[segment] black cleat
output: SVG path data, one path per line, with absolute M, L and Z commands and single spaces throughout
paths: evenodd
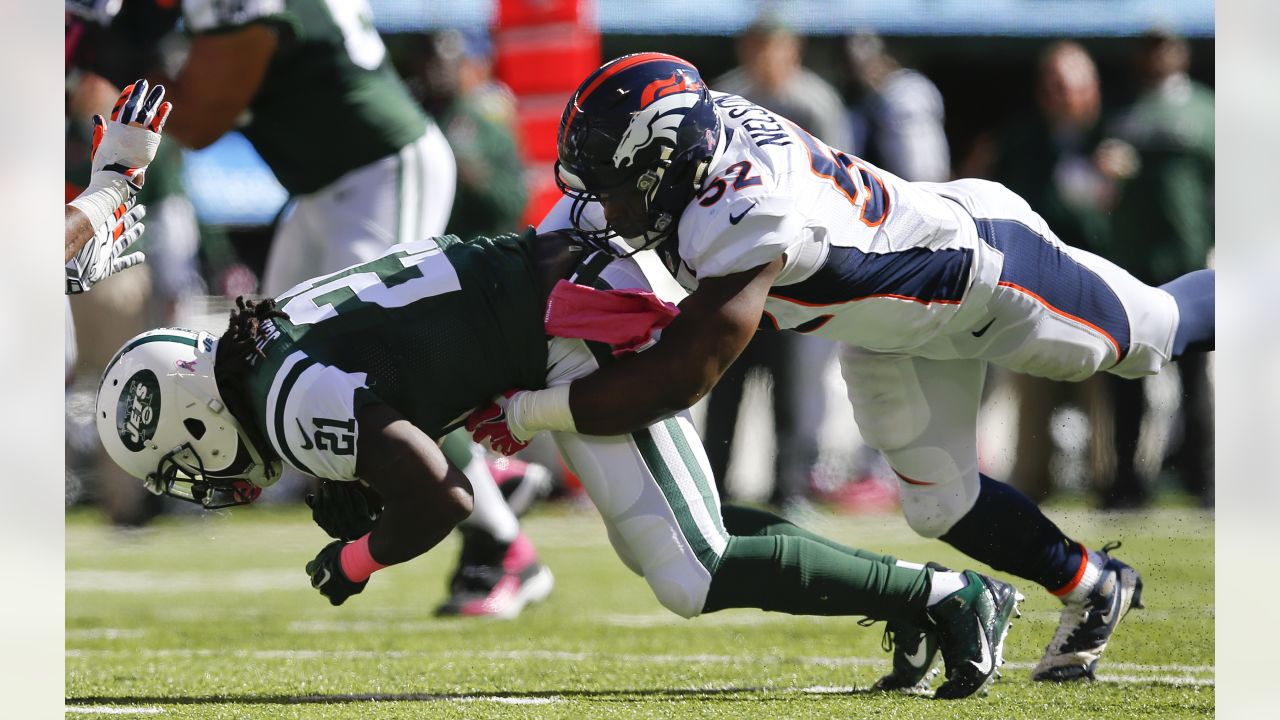
M 1106 559 L 1102 572 L 1093 590 L 1083 602 L 1067 603 L 1062 611 L 1059 626 L 1040 661 L 1032 672 L 1032 679 L 1038 681 L 1065 682 L 1095 679 L 1095 671 L 1100 658 L 1117 626 L 1131 608 L 1143 608 L 1141 597 L 1143 585 L 1140 575 L 1134 568 L 1106 554 L 1120 545 L 1116 543 L 1104 547 L 1101 553 Z

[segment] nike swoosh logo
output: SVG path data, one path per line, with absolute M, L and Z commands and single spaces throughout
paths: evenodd
M 922 639 L 915 652 L 904 656 L 907 662 L 915 668 L 923 667 L 927 657 L 927 640 Z
M 329 568 L 322 568 L 323 576 L 317 581 L 313 580 L 313 588 L 322 588 L 331 578 L 331 574 Z
M 972 335 L 976 338 L 981 337 L 984 335 L 994 322 L 996 318 L 992 318 L 987 324 L 983 326 L 980 330 L 972 332 Z
M 980 673 L 984 675 L 989 674 L 993 668 L 993 660 L 986 632 L 983 630 L 980 634 L 982 657 L 982 662 L 970 661 Z
M 303 443 L 302 450 L 310 450 L 315 446 L 311 441 L 306 431 L 299 420 L 295 417 L 295 422 L 296 422 L 303 439 Z
M 756 203 L 754 202 L 739 214 L 735 215 L 731 214 L 729 217 L 729 221 L 731 225 L 736 225 L 755 207 Z

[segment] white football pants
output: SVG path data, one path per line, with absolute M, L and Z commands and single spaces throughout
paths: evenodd
M 449 217 L 455 192 L 456 164 L 446 138 L 434 123 L 429 123 L 426 133 L 394 154 L 351 171 L 316 192 L 293 199 L 274 237 L 260 292 L 267 296 L 278 295 L 305 280 L 377 258 L 391 246 L 443 234 Z

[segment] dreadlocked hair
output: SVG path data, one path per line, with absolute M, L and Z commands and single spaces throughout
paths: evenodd
M 262 348 L 266 340 L 262 325 L 273 318 L 288 319 L 288 314 L 276 309 L 275 300 L 270 298 L 257 301 L 247 300 L 241 295 L 235 299 L 236 308 L 231 310 L 228 328 L 219 339 L 214 362 L 216 384 L 232 416 L 236 418 L 259 450 L 267 457 L 276 455 L 258 429 L 259 422 L 252 422 L 253 413 L 249 400 L 247 378 L 255 360 L 266 357 Z

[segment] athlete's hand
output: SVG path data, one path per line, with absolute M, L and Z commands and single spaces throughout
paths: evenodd
M 472 436 L 474 441 L 493 452 L 506 456 L 515 454 L 526 447 L 530 438 L 519 438 L 512 431 L 508 423 L 507 408 L 511 400 L 526 391 L 511 390 L 496 398 L 491 402 L 476 409 L 466 419 L 465 428 Z
M 140 79 L 124 89 L 113 107 L 109 122 L 100 115 L 93 116 L 94 129 L 91 150 L 91 186 L 123 178 L 135 192 L 140 186 L 138 180 L 154 157 L 160 142 L 163 127 L 172 108 L 171 103 L 162 102 L 165 92 L 163 84 L 149 88 L 146 80 Z
M 114 213 L 96 229 L 94 236 L 65 264 L 66 278 L 66 294 L 76 294 L 88 291 L 93 285 L 113 274 L 143 262 L 145 258 L 143 253 L 137 252 L 126 255 L 125 251 L 140 237 L 145 228 L 141 220 L 145 215 L 145 206 L 136 203 L 136 199 L 131 199 L 117 207 Z
M 310 578 L 311 584 L 335 606 L 341 605 L 348 597 L 361 593 L 368 581 L 356 583 L 348 579 L 341 567 L 340 555 L 345 542 L 341 540 L 335 540 L 323 548 L 312 561 L 307 563 L 306 571 Z
M 305 502 L 311 509 L 314 522 L 332 538 L 347 541 L 352 541 L 371 531 L 382 509 L 381 502 L 371 496 L 359 482 L 343 482 L 322 480 L 316 493 L 306 495 Z

